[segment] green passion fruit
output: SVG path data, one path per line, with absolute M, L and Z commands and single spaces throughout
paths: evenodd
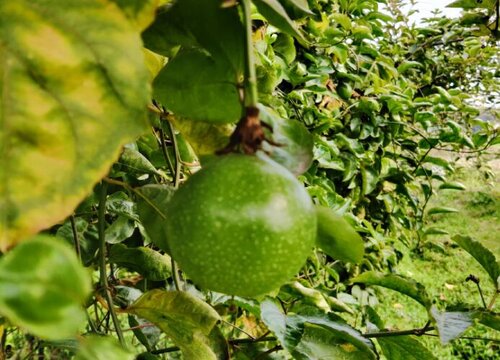
M 192 176 L 173 196 L 168 206 L 168 219 L 166 225 L 166 232 L 171 253 L 182 269 L 197 285 L 207 289 L 233 295 L 252 297 L 265 294 L 277 288 L 292 278 L 304 264 L 315 242 L 316 234 L 316 215 L 311 199 L 301 183 L 285 168 L 265 156 L 232 154 L 222 156 Z

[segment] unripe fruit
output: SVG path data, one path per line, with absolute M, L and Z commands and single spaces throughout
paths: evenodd
M 228 294 L 251 297 L 261 295 L 277 288 L 292 278 L 304 264 L 314 244 L 316 235 L 316 216 L 311 199 L 300 182 L 285 168 L 269 159 L 255 156 L 231 154 L 221 157 L 191 177 L 175 194 L 169 204 L 166 230 L 171 253 L 182 269 L 195 283 L 204 288 Z

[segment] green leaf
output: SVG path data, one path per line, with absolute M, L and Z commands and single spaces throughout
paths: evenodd
M 143 155 L 138 151 L 129 147 L 125 147 L 118 161 L 118 164 L 122 165 L 128 172 L 142 174 L 156 174 L 162 176 L 164 175 L 157 170 L 151 162 Z
M 138 31 L 142 31 L 151 24 L 155 17 L 156 10 L 159 0 L 111 0 L 118 5 L 127 17 L 132 23 Z
M 300 40 L 305 41 L 304 37 L 302 35 L 299 31 L 295 23 L 291 20 L 283 6 L 279 2 L 278 0 L 254 0 L 253 2 L 257 8 L 260 13 L 268 20 L 270 24 L 276 27 L 291 36 L 295 37 Z
M 434 208 L 430 208 L 427 213 L 429 215 L 441 214 L 450 213 L 457 213 L 458 211 L 459 210 L 449 207 L 432 207 Z
M 25 238 L 64 219 L 91 190 L 95 183 L 106 174 L 112 163 L 118 158 L 120 146 L 129 142 L 146 130 L 146 107 L 149 100 L 149 75 L 145 65 L 140 38 L 130 23 L 118 8 L 100 0 L 68 0 L 63 4 L 49 0 L 0 2 L 0 250 L 4 250 Z
M 141 222 L 149 236 L 155 245 L 168 252 L 169 252 L 169 248 L 165 230 L 165 222 L 167 218 L 167 208 L 170 200 L 174 193 L 174 189 L 170 186 L 166 185 L 153 184 L 141 187 L 138 190 L 141 195 L 137 199 L 137 209 Z
M 475 240 L 468 236 L 456 235 L 451 238 L 453 239 L 458 245 L 476 259 L 489 275 L 493 283 L 495 288 L 500 289 L 500 261 L 496 259 L 495 255 L 481 243 Z
M 128 323 L 134 334 L 141 344 L 144 345 L 149 352 L 153 350 L 155 345 L 157 344 L 161 336 L 161 332 L 159 328 L 155 326 L 150 326 L 151 325 L 148 321 L 138 317 L 134 315 L 128 314 Z
M 346 30 L 350 30 L 352 27 L 351 21 L 349 17 L 345 14 L 339 13 L 334 13 L 330 15 L 334 21 L 335 22 L 339 24 Z
M 343 332 L 336 328 L 334 329 L 305 322 L 304 331 L 301 340 L 293 352 L 294 358 L 304 360 L 333 359 L 358 360 L 378 359 L 374 352 L 367 346 L 361 349 L 353 345 L 350 341 L 352 338 L 352 334 L 346 335 L 347 333 Z M 359 333 L 355 336 L 361 336 Z
M 135 229 L 134 221 L 124 216 L 119 216 L 112 224 L 105 229 L 105 241 L 110 244 L 116 244 L 121 242 L 129 238 L 133 233 Z
M 274 301 L 268 298 L 261 302 L 260 309 L 261 307 L 261 318 L 270 331 L 274 333 L 282 346 L 291 353 L 300 341 L 304 329 L 303 320 L 296 316 L 287 316 L 281 311 L 279 306 Z
M 361 169 L 362 185 L 362 193 L 363 195 L 367 195 L 371 193 L 376 189 L 379 179 L 377 172 L 375 170 L 363 166 Z
M 437 358 L 413 336 L 400 336 L 396 337 L 381 337 L 377 339 L 384 355 L 389 360 L 420 360 L 425 359 L 432 360 Z
M 498 331 L 500 331 L 500 314 L 489 311 L 479 311 L 475 316 L 481 324 L 489 327 Z
M 181 52 L 160 71 L 153 84 L 155 98 L 177 115 L 192 120 L 214 123 L 230 123 L 235 122 L 241 117 L 241 106 L 236 77 L 231 68 L 212 57 L 200 51 L 190 50 Z
M 166 291 L 155 289 L 146 293 L 137 300 L 127 311 L 153 323 L 161 329 L 181 350 L 185 359 L 202 360 L 215 360 L 219 359 L 220 347 L 217 340 L 218 336 L 214 334 L 215 325 L 220 319 L 218 313 L 211 307 L 203 301 L 186 292 L 170 291 Z
M 130 353 L 121 347 L 113 337 L 88 336 L 83 339 L 80 345 L 79 350 L 75 357 L 75 360 L 135 360 L 135 355 Z
M 197 155 L 201 158 L 201 157 L 215 154 L 217 150 L 221 150 L 228 144 L 230 136 L 233 130 L 232 124 L 214 124 L 202 122 L 195 122 L 177 117 L 172 117 L 168 119 L 171 120 L 175 127 L 189 143 Z
M 328 314 L 322 317 L 314 316 L 286 315 L 281 312 L 280 307 L 270 299 L 266 299 L 261 304 L 261 318 L 266 325 L 276 336 L 283 347 L 298 359 L 314 359 L 331 358 L 325 354 L 334 354 L 346 356 L 347 359 L 377 359 L 372 342 L 365 338 L 357 331 L 345 323 L 331 320 Z M 318 356 L 323 353 L 325 357 Z
M 81 254 L 81 260 L 84 266 L 89 266 L 94 260 L 98 247 L 98 231 L 95 225 L 82 218 L 75 218 L 75 227 Z M 75 242 L 71 221 L 67 220 L 56 232 L 56 236 L 64 239 L 73 246 Z
M 287 10 L 292 8 L 303 15 L 314 15 L 314 14 L 310 9 L 307 0 L 279 0 L 280 2 Z
M 446 182 L 441 184 L 440 183 L 439 189 L 444 189 L 461 190 L 466 190 L 466 186 L 463 184 L 459 182 Z
M 434 227 L 430 227 L 426 229 L 424 233 L 426 234 L 424 235 L 448 235 L 449 233 L 448 231 Z
M 424 286 L 417 282 L 411 279 L 408 279 L 400 275 L 378 273 L 373 271 L 368 271 L 352 279 L 352 283 L 362 283 L 368 285 L 376 285 L 393 290 L 410 297 L 418 302 L 427 308 L 430 308 L 431 302 Z
M 406 72 L 407 70 L 415 68 L 419 68 L 423 67 L 423 64 L 417 61 L 407 61 L 405 60 L 399 65 L 397 69 L 400 74 L 402 74 Z
M 273 43 L 273 47 L 276 53 L 280 54 L 286 62 L 288 64 L 292 63 L 296 56 L 296 49 L 294 43 L 293 37 L 287 34 L 279 33 L 277 36 L 276 41 Z
M 307 350 L 305 359 L 317 359 L 322 357 L 315 352 L 319 350 L 321 354 L 325 349 L 328 353 L 335 354 L 341 354 L 348 359 L 377 359 L 375 348 L 370 340 L 363 337 L 361 333 L 344 323 L 330 320 L 327 316 L 322 317 L 300 316 L 305 322 L 305 330 L 300 342 L 296 347 L 295 352 L 301 353 L 305 346 Z M 318 338 L 309 334 L 307 329 L 317 328 L 319 327 L 327 332 L 322 331 L 323 335 Z M 316 325 L 312 327 L 307 325 Z M 310 354 L 314 357 L 309 357 Z
M 291 172 L 297 176 L 302 174 L 308 170 L 313 161 L 313 150 L 314 142 L 311 134 L 301 122 L 293 120 L 284 119 L 278 116 L 275 112 L 268 108 L 261 106 L 261 120 L 272 128 L 272 132 L 269 136 L 277 145 L 271 145 L 267 143 L 263 143 L 263 149 L 271 158 L 285 167 Z
M 149 49 L 169 57 L 174 56 L 180 45 L 184 48 L 195 48 L 203 50 L 229 68 L 228 70 L 234 74 L 235 81 L 243 74 L 244 64 L 244 28 L 239 16 L 237 6 L 223 7 L 220 0 L 183 0 L 177 2 L 172 6 L 167 5 L 160 10 L 158 15 L 153 23 L 143 34 L 145 46 Z
M 146 247 L 140 247 L 128 248 L 122 244 L 117 244 L 110 248 L 109 259 L 110 262 L 126 268 L 132 271 L 137 272 L 142 275 L 147 279 L 154 281 L 160 281 L 165 280 L 171 276 L 171 258 L 167 255 L 163 255 L 156 251 Z
M 290 284 L 285 284 L 280 290 L 299 298 L 303 303 L 307 304 L 312 305 L 321 310 L 325 312 L 325 313 L 331 311 L 330 305 L 327 300 L 327 296 L 318 290 L 306 287 L 299 282 L 295 281 Z
M 473 324 L 474 316 L 474 312 L 441 312 L 432 306 L 431 313 L 435 321 L 436 325 L 439 335 L 442 344 L 447 344 L 452 340 L 458 338 L 466 330 Z
M 445 160 L 447 159 L 437 158 L 439 157 L 426 156 L 422 163 L 431 163 L 438 166 L 448 170 L 453 172 L 453 168 L 449 161 Z
M 316 211 L 318 222 L 318 227 L 317 244 L 323 251 L 334 259 L 349 262 L 358 263 L 362 261 L 364 254 L 364 243 L 362 238 L 342 216 L 337 214 L 330 209 L 325 207 L 317 206 Z
M 60 239 L 44 235 L 39 235 L 18 245 L 11 251 L 0 258 L 0 313 L 16 325 L 22 327 L 37 336 L 49 339 L 61 339 L 74 336 L 86 318 L 82 306 L 90 291 L 90 278 L 79 262 L 74 252 Z
M 474 0 L 456 0 L 447 5 L 446 7 L 453 8 L 473 9 L 476 8 L 488 8 L 492 9 L 495 3 L 495 0 L 486 0 L 482 1 Z

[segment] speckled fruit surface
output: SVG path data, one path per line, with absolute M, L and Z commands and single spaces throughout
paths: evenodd
M 300 269 L 305 262 L 315 242 L 316 230 L 316 217 L 312 202 L 304 187 L 288 170 L 271 160 L 247 155 L 232 154 L 221 157 L 191 177 L 174 195 L 168 207 L 167 236 L 172 255 L 182 269 L 195 283 L 204 288 L 228 294 L 250 297 L 261 295 L 273 290 L 290 280 Z

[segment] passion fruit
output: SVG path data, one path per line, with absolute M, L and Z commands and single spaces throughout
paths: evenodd
M 171 255 L 179 264 L 181 268 L 197 285 L 207 289 L 233 295 L 253 297 L 270 292 L 290 280 L 303 266 L 315 242 L 316 232 L 316 215 L 311 199 L 301 183 L 285 168 L 265 156 L 231 154 L 222 156 L 192 176 L 173 196 L 168 206 L 168 217 L 166 229 Z

